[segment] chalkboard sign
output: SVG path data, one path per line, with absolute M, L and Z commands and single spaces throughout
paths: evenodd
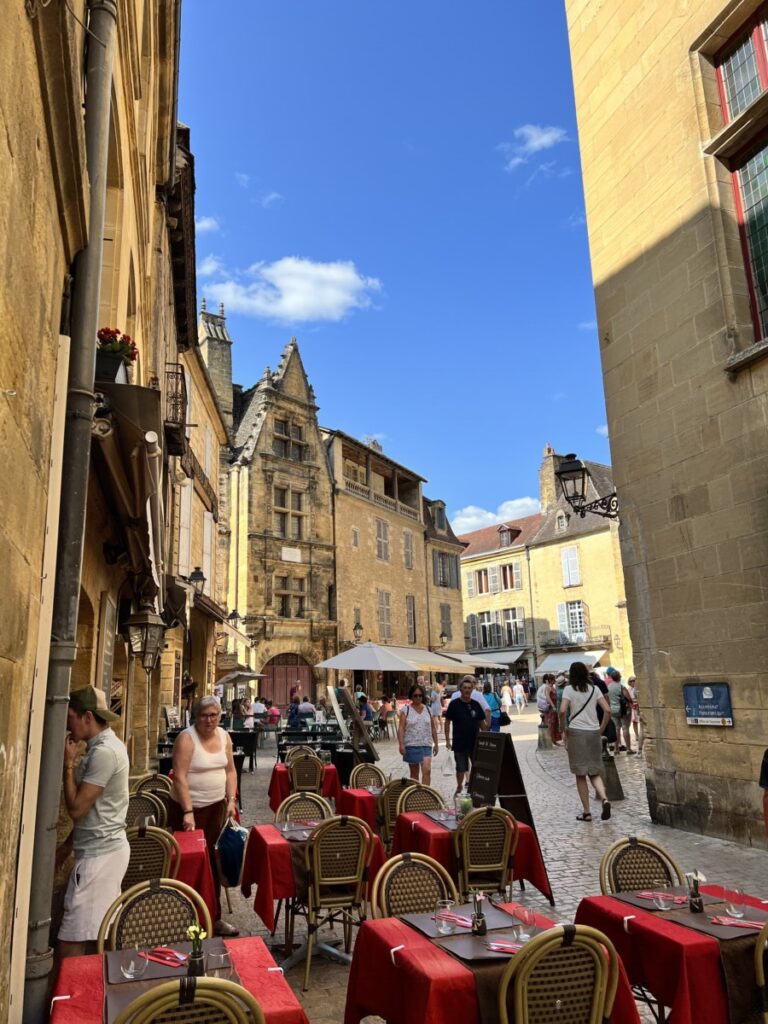
M 730 688 L 728 683 L 708 683 L 704 684 L 683 684 L 686 724 L 704 726 L 732 727 L 734 723 L 731 703 Z

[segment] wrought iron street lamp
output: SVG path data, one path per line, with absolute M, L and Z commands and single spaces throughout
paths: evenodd
M 448 641 L 448 637 L 444 630 L 440 632 L 439 638 L 440 646 L 445 647 Z
M 188 578 L 188 582 L 193 586 L 196 594 L 202 595 L 207 580 L 200 566 L 196 566 Z
M 132 655 L 141 661 L 146 673 L 150 674 L 158 663 L 164 642 L 165 624 L 159 615 L 150 607 L 145 606 L 126 620 L 126 625 L 130 650 Z
M 359 620 L 354 623 L 353 629 L 353 633 L 356 644 L 361 642 L 364 630 L 362 625 Z
M 234 628 L 237 628 L 238 624 L 241 620 L 241 617 L 236 609 L 232 609 L 226 619 L 227 623 Z
M 573 452 L 562 457 L 556 472 L 566 501 L 582 519 L 589 513 L 612 519 L 619 519 L 619 501 L 615 491 L 590 502 L 586 500 L 587 486 L 591 478 L 587 466 Z

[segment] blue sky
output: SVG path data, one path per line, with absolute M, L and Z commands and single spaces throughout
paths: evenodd
M 224 4 L 184 0 L 179 111 L 196 154 L 199 296 L 225 304 L 234 345 L 235 379 L 248 386 L 277 361 L 286 341 L 295 334 L 320 407 L 320 422 L 360 437 L 376 436 L 387 454 L 428 478 L 427 495 L 444 498 L 456 525 L 463 531 L 533 511 L 543 444 L 599 461 L 609 460 L 563 0 L 232 0 Z

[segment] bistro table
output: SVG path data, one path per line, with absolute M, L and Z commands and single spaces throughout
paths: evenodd
M 659 1003 L 670 1008 L 669 1024 L 725 1024 L 732 1019 L 718 940 L 650 909 L 645 910 L 612 896 L 587 897 L 580 902 L 575 919 L 576 923 L 586 924 L 599 929 L 611 939 L 625 965 L 631 984 L 643 986 Z M 748 915 L 750 906 L 763 911 L 768 911 L 768 905 L 757 898 L 744 896 Z M 701 886 L 703 895 L 716 895 L 716 886 Z M 705 912 L 718 914 L 724 912 L 721 906 L 705 906 Z M 750 956 L 747 984 L 755 984 Z M 754 941 L 757 933 L 744 932 L 744 936 L 751 935 Z
M 342 789 L 336 803 L 337 813 L 352 815 L 362 819 L 369 825 L 374 832 L 378 831 L 376 796 L 370 790 L 362 788 Z
M 480 1013 L 474 973 L 465 963 L 439 947 L 428 937 L 398 918 L 386 918 L 364 922 L 357 935 L 348 984 L 344 1024 L 358 1024 L 365 1016 L 376 1015 L 397 1024 L 442 1024 L 454 1020 L 466 1024 L 494 1024 L 498 1019 Z M 620 962 L 619 983 L 610 1024 L 639 1024 L 639 1018 L 626 974 Z M 537 912 L 535 922 L 538 928 L 553 927 L 553 921 Z M 503 909 L 513 912 L 517 904 L 503 904 Z
M 252 887 L 256 886 L 253 908 L 270 932 L 275 931 L 275 901 L 294 898 L 297 894 L 296 867 L 300 850 L 304 849 L 305 843 L 290 842 L 273 824 L 252 826 L 245 853 L 241 881 L 241 889 L 244 896 L 250 899 Z M 384 849 L 379 837 L 375 834 L 373 855 L 369 869 L 369 884 L 385 861 Z
M 278 762 L 274 766 L 270 780 L 268 791 L 270 809 L 274 812 L 291 793 L 289 771 L 284 763 Z M 337 769 L 333 764 L 324 765 L 324 770 L 321 795 L 326 798 L 338 799 L 341 790 Z
M 200 895 L 208 908 L 213 922 L 218 915 L 218 904 L 211 864 L 203 830 L 199 829 L 191 831 L 177 831 L 173 834 L 180 847 L 180 862 L 176 878 L 190 886 Z
M 262 940 L 257 937 L 222 940 L 231 955 L 233 967 L 240 979 L 240 984 L 250 992 L 261 1006 L 268 1024 L 308 1024 L 307 1017 Z M 50 1020 L 51 1024 L 102 1024 L 105 993 L 103 956 L 97 955 L 62 959 L 54 991 Z
M 448 871 L 452 878 L 457 879 L 457 867 L 453 850 L 453 832 L 423 812 L 410 812 L 397 815 L 392 845 L 392 854 L 415 852 L 427 855 L 437 861 Z M 518 844 L 514 859 L 514 879 L 530 881 L 554 906 L 552 891 L 541 851 L 533 829 L 522 822 L 518 822 L 519 835 Z

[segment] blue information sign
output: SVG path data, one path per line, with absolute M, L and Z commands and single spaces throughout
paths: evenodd
M 733 715 L 731 703 L 730 688 L 728 683 L 707 683 L 703 684 L 683 684 L 685 710 L 687 724 L 693 725 L 714 726 L 726 727 L 733 726 Z

